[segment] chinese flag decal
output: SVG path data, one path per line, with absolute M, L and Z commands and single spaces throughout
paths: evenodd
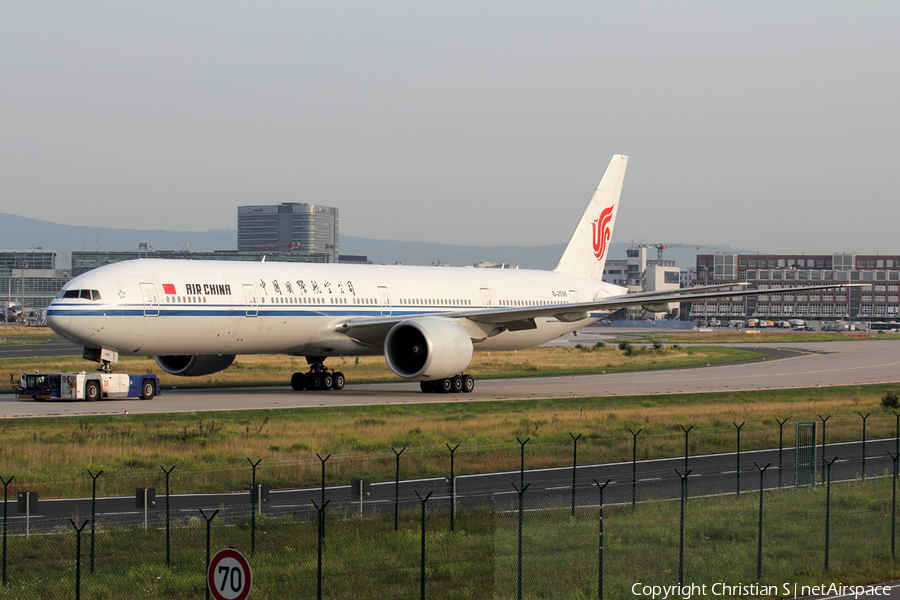
M 174 284 L 163 284 L 163 289 L 164 293 L 168 295 L 171 294 L 173 295 L 177 293 L 176 292 Z

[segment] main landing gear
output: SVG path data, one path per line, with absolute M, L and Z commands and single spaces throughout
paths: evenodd
M 464 374 L 449 378 L 420 382 L 421 391 L 427 393 L 471 393 L 474 389 L 475 385 L 475 381 L 469 374 Z
M 328 369 L 324 365 L 324 358 L 315 358 L 307 357 L 310 367 L 309 373 L 293 373 L 291 380 L 291 388 L 296 391 L 305 390 L 342 390 L 345 384 L 345 378 L 343 373 Z

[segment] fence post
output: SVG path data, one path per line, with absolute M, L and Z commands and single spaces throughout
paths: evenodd
M 80 593 L 81 573 L 80 560 L 81 538 L 82 529 L 83 530 L 91 520 L 87 520 L 79 527 L 70 517 L 69 521 L 75 530 L 76 534 L 76 583 L 75 588 L 76 592 L 75 596 L 76 600 L 80 600 Z
M 251 555 L 255 554 L 255 541 L 256 537 L 255 526 L 255 519 L 258 500 L 258 492 L 256 486 L 256 470 L 262 459 L 257 460 L 255 463 L 249 458 L 247 458 L 248 462 L 251 466 L 252 470 L 252 478 L 250 499 L 251 509 Z
M 826 468 L 825 463 L 826 437 L 826 423 L 828 419 L 830 419 L 831 415 L 824 417 L 817 415 L 822 421 L 823 425 L 822 430 L 822 470 L 824 474 Z
M 897 488 L 898 466 L 898 458 L 900 458 L 900 454 L 893 454 L 889 451 L 887 451 L 892 460 L 893 464 L 892 495 L 891 533 L 891 550 L 892 558 L 896 558 L 895 545 L 896 517 L 896 502 Z
M 86 470 L 92 478 L 92 491 L 91 514 L 91 538 L 90 561 L 90 573 L 93 574 L 95 569 L 95 538 L 96 506 L 96 487 L 97 479 L 103 472 L 101 469 L 95 476 L 90 470 Z
M 426 503 L 433 493 L 434 492 L 429 492 L 423 499 L 417 489 L 415 492 L 421 503 L 421 543 L 420 566 L 420 600 L 424 600 L 425 596 L 425 568 L 426 546 Z
M 312 504 L 317 509 L 318 518 L 317 567 L 317 600 L 322 600 L 322 586 L 323 582 L 322 571 L 323 546 L 324 530 L 324 513 L 325 509 L 331 500 L 326 501 L 320 506 L 316 503 L 314 499 L 311 499 Z
M 677 469 L 674 469 L 676 473 L 681 479 L 681 498 L 680 521 L 679 563 L 679 586 L 683 585 L 684 546 L 684 532 L 685 510 L 685 506 L 687 490 L 687 478 L 691 472 L 690 470 L 686 470 L 683 476 Z
M 408 448 L 403 447 L 399 452 L 392 447 L 392 450 L 395 454 L 396 459 L 395 474 L 395 496 L 394 519 L 394 530 L 398 531 L 399 515 L 399 481 L 400 459 L 400 455 Z
M 778 469 L 778 488 L 780 489 L 782 486 L 782 480 L 783 462 L 782 458 L 783 440 L 783 426 L 787 421 L 787 417 L 782 421 L 776 417 L 775 419 L 779 426 L 779 438 Z
M 839 458 L 836 456 L 829 462 L 825 459 L 823 454 L 823 461 L 826 466 L 827 475 L 826 500 L 826 518 L 825 541 L 825 556 L 824 569 L 829 571 L 830 534 L 830 497 L 831 475 L 830 473 L 832 464 Z
M 166 563 L 168 567 L 170 564 L 170 492 L 169 479 L 171 472 L 175 469 L 175 464 L 167 470 L 161 465 L 160 467 L 165 474 L 166 494 Z
M 198 509 L 206 521 L 206 567 L 204 571 L 204 581 L 206 581 L 206 574 L 208 573 L 211 557 L 211 523 L 219 511 L 219 509 L 217 509 L 208 517 L 201 507 Z M 206 584 L 206 600 L 210 600 L 210 593 L 209 586 Z
M 316 455 L 321 463 L 321 498 L 322 510 L 324 511 L 326 503 L 325 498 L 325 462 L 332 456 L 329 453 L 324 459 L 317 453 Z M 320 535 L 324 537 L 325 530 L 324 527 L 325 518 L 324 520 L 324 512 L 320 521 Z
M 604 484 L 600 484 L 595 478 L 591 478 L 598 487 L 599 491 L 599 545 L 598 568 L 598 600 L 603 600 L 603 586 L 604 546 L 604 493 L 605 487 L 612 481 L 608 479 Z
M 866 422 L 871 413 L 867 413 L 864 417 L 861 412 L 857 412 L 863 421 L 863 426 L 861 466 L 862 479 L 864 480 L 866 477 Z
M 573 517 L 575 515 L 576 497 L 576 491 L 577 481 L 576 477 L 577 463 L 577 445 L 578 439 L 583 435 L 580 433 L 575 437 L 570 431 L 569 435 L 573 440 L 573 460 L 572 483 L 571 513 Z
M 733 424 L 737 430 L 736 462 L 736 496 L 740 496 L 740 487 L 741 465 L 740 459 L 741 455 L 740 438 L 741 430 L 745 423 L 746 422 L 742 422 L 739 426 L 734 421 Z
M 892 412 L 896 418 L 895 441 L 895 454 L 900 454 L 900 413 L 892 410 Z
M 636 502 L 636 474 L 637 436 L 641 433 L 642 429 L 639 429 L 636 433 L 630 428 L 627 430 L 632 434 L 633 438 L 632 461 L 632 512 L 635 512 Z
M 518 558 L 517 581 L 517 600 L 522 600 L 522 550 L 523 528 L 524 513 L 523 506 L 523 495 L 530 485 L 530 483 L 520 488 L 514 483 L 511 483 L 518 495 L 519 506 L 518 513 Z
M 759 471 L 760 476 L 759 497 L 758 537 L 757 570 L 757 578 L 761 579 L 762 561 L 762 555 L 763 517 L 763 504 L 764 482 L 764 474 L 771 464 L 770 462 L 763 467 L 760 467 L 754 460 L 754 464 Z
M 530 441 L 530 437 L 526 438 L 524 442 L 520 440 L 520 439 L 517 435 L 515 440 L 520 444 L 521 448 L 520 473 L 520 486 L 524 486 L 524 465 L 525 445 Z
M 444 443 L 450 452 L 450 496 L 451 500 L 450 513 L 450 529 L 452 533 L 455 529 L 455 523 L 456 503 L 455 464 L 454 462 L 455 452 L 458 448 L 459 444 L 451 448 L 448 444 Z
M 8 487 L 14 478 L 14 476 L 12 476 L 7 480 L 0 477 L 0 481 L 2 481 L 4 489 L 3 527 L 2 556 L 2 582 L 4 586 L 7 584 L 7 534 L 8 529 L 7 527 L 8 517 L 7 513 Z
M 679 425 L 685 434 L 684 469 L 686 473 L 688 470 L 689 444 L 688 437 L 689 439 L 689 432 L 695 427 L 692 425 L 686 429 L 683 425 Z M 682 482 L 685 487 L 684 492 L 686 496 L 686 479 Z

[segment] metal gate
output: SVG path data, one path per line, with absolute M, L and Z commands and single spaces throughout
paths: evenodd
M 159 297 L 154 283 L 141 283 L 139 284 L 143 298 L 143 315 L 145 316 L 154 317 L 159 316 Z
M 817 424 L 814 420 L 808 422 L 797 422 L 795 435 L 796 445 L 795 452 L 796 462 L 795 488 L 816 485 L 816 464 Z

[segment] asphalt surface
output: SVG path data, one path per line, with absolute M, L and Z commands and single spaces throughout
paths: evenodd
M 349 384 L 340 392 L 295 392 L 287 386 L 249 388 L 164 390 L 160 396 L 148 401 L 133 399 L 102 400 L 94 403 L 21 400 L 10 394 L 0 395 L 0 413 L 5 418 L 40 416 L 62 416 L 151 413 L 333 406 L 371 405 L 596 396 L 645 395 L 806 388 L 900 382 L 900 340 L 868 340 L 864 341 L 795 343 L 757 347 L 773 354 L 772 358 L 729 364 L 676 369 L 583 375 L 487 380 L 478 380 L 472 394 L 422 394 L 417 383 L 403 382 L 380 384 Z M 581 334 L 576 340 L 589 344 L 596 339 Z

